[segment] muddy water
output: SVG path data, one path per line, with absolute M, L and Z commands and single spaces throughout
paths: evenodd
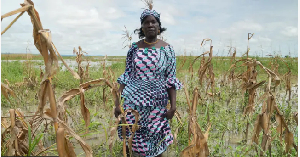
M 65 60 L 64 60 L 69 67 L 73 69 L 76 68 L 77 68 L 78 65 L 76 61 L 75 60 L 67 59 Z M 89 61 L 90 68 L 93 67 L 102 67 L 102 64 L 105 62 L 103 61 Z M 39 65 L 42 65 L 41 66 L 42 70 L 43 69 L 45 68 L 44 63 L 44 61 L 42 60 L 31 60 L 31 62 L 34 62 L 39 64 L 34 66 L 35 68 L 39 69 L 40 67 Z M 63 65 L 63 64 L 61 60 L 59 60 L 58 63 L 59 67 L 62 67 L 62 69 L 60 70 L 64 71 L 68 69 Z M 118 62 L 116 61 L 107 61 L 106 60 L 105 65 L 108 67 L 112 65 L 112 64 Z M 2 62 L 12 62 L 17 61 L 21 62 L 28 61 L 26 60 L 2 60 Z M 88 63 L 85 61 L 83 61 L 82 64 L 83 67 L 86 67 Z
M 112 109 L 105 110 L 99 107 L 103 105 L 101 104 L 99 105 L 91 106 L 87 105 L 87 107 L 90 111 L 91 115 L 91 123 L 98 124 L 97 128 L 92 130 L 90 128 L 88 135 L 84 136 L 85 132 L 86 131 L 84 131 L 80 133 L 77 131 L 78 135 L 89 145 L 93 148 L 102 149 L 102 145 L 100 148 L 100 144 L 106 146 L 107 141 L 106 141 L 108 137 L 110 128 L 108 127 L 112 121 L 110 121 L 110 119 L 114 120 L 115 119 L 111 118 L 112 114 Z M 70 111 L 71 109 L 70 115 L 72 116 L 68 116 L 68 125 L 69 123 L 71 128 L 75 128 L 79 126 L 85 128 L 85 127 L 81 113 L 80 108 L 79 108 L 75 106 L 73 108 L 69 108 Z M 75 147 L 75 152 L 77 156 L 85 156 L 85 154 L 82 148 L 78 142 L 74 139 L 70 140 L 72 141 Z M 99 113 L 95 117 L 95 112 Z M 104 148 L 103 152 L 108 147 L 104 147 Z M 94 154 L 96 153 L 95 151 Z

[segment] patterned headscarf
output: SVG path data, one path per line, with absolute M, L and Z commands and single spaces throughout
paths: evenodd
M 150 15 L 154 16 L 154 17 L 159 19 L 160 21 L 160 14 L 158 14 L 155 10 L 145 9 L 141 15 L 140 20 L 142 24 L 143 19 L 147 16 Z

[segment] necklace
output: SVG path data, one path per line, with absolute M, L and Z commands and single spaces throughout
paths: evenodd
M 149 45 L 156 44 L 158 42 L 158 38 L 155 42 L 150 43 L 146 42 L 144 38 L 144 42 Z

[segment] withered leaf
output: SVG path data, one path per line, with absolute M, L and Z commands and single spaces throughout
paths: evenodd
M 57 140 L 57 150 L 60 157 L 75 157 L 76 155 L 74 151 L 74 148 L 72 144 L 70 143 L 68 139 L 66 139 L 64 132 L 64 128 L 58 128 L 56 136 Z
M 86 157 L 92 157 L 93 152 L 90 146 L 79 136 L 70 128 L 62 121 L 59 119 L 57 119 L 59 123 L 60 123 L 62 127 L 64 127 L 66 131 L 68 131 L 71 135 L 72 136 L 77 140 L 83 149 L 85 151 Z
M 293 143 L 293 138 L 294 140 L 293 135 L 294 134 L 290 132 L 286 132 L 285 137 L 286 151 L 286 153 L 289 153 L 290 151 L 290 149 Z

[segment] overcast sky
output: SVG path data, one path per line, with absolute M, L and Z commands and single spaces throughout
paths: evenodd
M 285 56 L 290 52 L 292 56 L 298 56 L 298 4 L 297 0 L 214 0 L 154 0 L 154 10 L 161 14 L 161 18 L 162 26 L 168 29 L 163 34 L 169 44 L 173 45 L 177 56 L 182 54 L 185 49 L 188 54 L 197 55 L 203 52 L 206 47 L 200 48 L 201 41 L 205 38 L 209 38 L 213 39 L 214 55 L 228 55 L 228 46 L 233 46 L 237 48 L 237 55 L 242 55 L 247 50 L 247 33 L 255 33 L 250 42 L 250 55 L 264 55 L 276 53 Z M 52 40 L 61 54 L 66 55 L 72 55 L 73 48 L 80 46 L 91 55 L 125 56 L 127 53 L 127 48 L 123 49 L 123 42 L 122 35 L 125 25 L 130 32 L 140 27 L 140 15 L 145 7 L 144 3 L 139 0 L 103 0 L 99 1 L 93 0 L 82 1 L 76 0 L 38 0 L 33 0 L 36 9 L 39 13 L 44 29 L 50 29 L 52 34 Z M 39 53 L 33 44 L 32 29 L 32 25 L 29 17 L 26 12 L 6 33 L 1 36 L 1 53 L 26 53 L 26 47 L 28 46 L 32 53 Z M 1 15 L 20 7 L 21 0 L 1 0 Z M 1 26 L 2 31 L 17 15 L 2 19 Z M 133 33 L 133 41 L 138 41 L 138 35 Z

